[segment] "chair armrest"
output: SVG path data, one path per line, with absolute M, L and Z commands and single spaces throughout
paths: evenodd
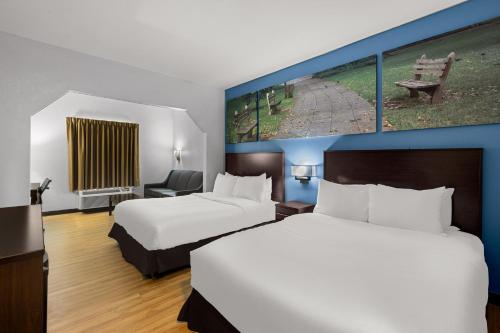
M 153 183 L 149 184 L 145 184 L 144 186 L 144 189 L 151 188 L 164 188 L 166 187 L 166 183 Z
M 194 193 L 202 192 L 202 187 L 200 188 L 192 189 L 188 190 L 184 190 L 176 191 L 176 196 L 180 196 L 187 195 Z

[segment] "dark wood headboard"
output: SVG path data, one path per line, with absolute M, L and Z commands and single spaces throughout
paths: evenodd
M 324 179 L 338 183 L 347 184 L 382 184 L 395 187 L 418 189 L 429 189 L 443 186 L 455 188 L 453 196 L 453 211 L 452 224 L 464 231 L 481 237 L 482 225 L 482 149 L 417 149 L 413 150 L 356 150 L 324 151 Z
M 256 176 L 266 172 L 267 177 L 272 177 L 273 190 L 272 191 L 272 200 L 276 201 L 283 202 L 285 197 L 284 190 L 284 152 L 272 152 L 270 153 L 226 153 L 226 171 L 234 175 L 241 176 Z

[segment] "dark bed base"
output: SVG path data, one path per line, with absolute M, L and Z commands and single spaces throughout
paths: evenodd
M 155 250 L 151 251 L 146 249 L 138 242 L 126 232 L 124 228 L 118 224 L 114 223 L 108 235 L 110 237 L 115 239 L 118 243 L 122 253 L 123 258 L 128 262 L 135 266 L 143 275 L 150 277 L 155 277 L 161 273 L 189 266 L 189 252 L 198 247 L 202 246 L 206 243 L 197 242 L 178 246 L 170 249 L 162 250 Z
M 220 235 L 200 240 L 196 242 L 180 245 L 169 249 L 161 250 L 147 250 L 131 236 L 126 231 L 122 226 L 114 223 L 108 235 L 117 241 L 120 247 L 124 259 L 136 267 L 144 276 L 153 278 L 165 273 L 182 268 L 190 266 L 190 252 L 217 239 L 231 234 L 249 229 L 258 227 L 275 222 L 275 221 L 261 223 L 256 225 Z
M 238 333 L 239 331 L 219 313 L 217 309 L 206 300 L 197 290 L 193 289 L 189 297 L 186 301 L 181 309 L 178 317 L 178 321 L 187 322 L 188 329 L 202 333 Z

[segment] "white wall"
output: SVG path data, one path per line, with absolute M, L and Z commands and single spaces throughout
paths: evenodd
M 199 130 L 199 128 L 189 116 L 186 112 L 176 111 L 174 114 L 174 141 L 173 143 L 174 149 L 182 149 L 182 157 L 179 163 L 174 157 L 174 168 L 178 169 L 204 171 L 207 167 L 206 163 L 207 159 L 207 135 Z M 204 191 L 207 191 L 207 177 L 204 177 L 203 182 Z
M 174 117 L 174 134 L 173 145 L 174 149 L 182 149 L 182 157 L 179 163 L 174 157 L 173 161 L 175 169 L 193 170 L 202 171 L 206 168 L 206 134 L 200 131 L 197 125 L 191 119 L 187 113 L 182 111 L 175 111 L 173 115 Z M 204 182 L 204 190 L 206 189 L 206 185 Z
M 184 111 L 175 111 L 169 108 L 163 108 L 70 92 L 35 115 L 31 119 L 31 182 L 40 182 L 46 177 L 52 179 L 50 189 L 44 193 L 44 200 L 43 211 L 50 211 L 78 208 L 78 195 L 68 190 L 67 140 L 66 139 L 66 117 L 77 117 L 128 122 L 139 123 L 140 160 L 140 170 L 141 186 L 135 190 L 139 193 L 143 192 L 143 184 L 162 181 L 173 167 L 174 114 L 178 112 L 187 125 L 194 126 L 193 134 L 201 133 Z
M 162 105 L 183 108 L 207 135 L 207 188 L 211 190 L 216 173 L 223 170 L 224 160 L 224 93 L 222 88 L 205 86 L 132 67 L 122 64 L 48 45 L 0 32 L 0 155 L 2 159 L 0 166 L 0 182 L 2 186 L 0 193 L 0 207 L 29 204 L 30 164 L 30 117 L 44 108 L 71 90 L 83 92 L 93 95 L 151 105 Z

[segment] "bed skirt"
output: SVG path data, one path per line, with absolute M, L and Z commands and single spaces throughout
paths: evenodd
M 155 277 L 161 274 L 186 267 L 190 266 L 190 252 L 219 238 L 230 234 L 265 225 L 270 223 L 274 223 L 275 221 L 261 223 L 251 227 L 245 228 L 231 232 L 190 243 L 163 250 L 147 250 L 131 236 L 126 231 L 123 227 L 116 223 L 114 223 L 108 235 L 111 238 L 115 239 L 118 243 L 122 253 L 123 258 L 128 262 L 135 266 L 143 275 L 150 277 Z
M 239 331 L 228 321 L 224 318 L 222 314 L 201 295 L 197 290 L 193 289 L 189 297 L 186 301 L 181 309 L 177 321 L 186 322 L 189 329 L 201 333 L 238 333 Z

